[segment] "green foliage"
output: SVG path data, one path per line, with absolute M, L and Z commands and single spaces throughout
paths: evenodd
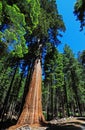
M 6 12 L 8 16 L 8 20 L 9 18 L 10 20 L 14 25 L 15 26 L 18 28 L 22 27 L 20 26 L 25 26 L 26 25 L 25 18 L 24 14 L 20 12 L 20 10 L 17 5 L 14 4 L 13 6 L 7 5 L 5 9 L 5 13 Z
M 2 2 L 0 0 L 0 26 L 2 22 Z
M 7 93 L 8 87 L 9 89 L 10 82 L 9 82 L 11 79 L 10 73 L 11 75 L 12 71 L 12 70 L 9 66 L 6 71 L 5 67 L 4 69 L 3 67 L 3 63 L 1 64 L 0 62 L 1 70 L 0 69 L 1 73 L 0 74 L 1 74 L 0 79 L 0 85 L 1 83 L 0 88 L 0 100 L 1 98 L 0 102 L 2 102 L 3 103 L 6 95 Z M 5 59 L 0 60 L 3 61 Z M 3 92 L 4 90 L 4 94 Z
M 48 41 L 48 33 L 49 29 L 52 29 L 52 34 L 54 38 L 54 40 L 57 40 L 57 36 L 59 35 L 59 30 L 64 31 L 65 31 L 65 28 L 63 20 L 61 15 L 59 15 L 57 10 L 56 1 L 52 0 L 51 1 L 47 0 L 42 0 L 40 3 L 41 5 L 39 19 L 39 23 L 37 27 L 35 33 L 34 31 L 34 36 L 35 34 L 38 38 L 42 39 L 47 38 Z
M 4 45 L 5 44 L 7 45 L 5 46 L 10 46 L 11 50 L 12 49 L 10 53 L 14 56 L 17 57 L 24 57 L 22 56 L 28 52 L 28 49 L 26 45 L 26 41 L 24 37 L 25 32 L 24 28 L 21 27 L 20 30 L 15 30 L 14 28 L 10 27 L 11 28 L 7 29 L 2 33 L 1 34 L 1 39 Z
M 48 50 L 45 60 L 45 78 L 47 79 L 44 79 L 48 81 L 45 81 L 49 83 L 47 84 L 51 84 L 51 88 L 53 85 L 53 88 L 58 87 L 58 88 L 62 88 L 63 84 L 64 84 L 64 80 L 63 67 L 63 58 L 62 54 L 59 54 L 57 50 L 57 48 L 56 50 L 53 46 L 50 50 L 48 48 L 49 52 Z
M 51 82 L 54 78 L 55 71 L 56 63 L 56 59 L 55 59 L 57 51 L 55 51 L 55 54 L 54 56 L 54 52 L 53 54 L 54 50 L 55 50 L 57 49 L 50 47 L 52 48 L 48 51 L 50 52 L 47 52 L 47 54 L 45 58 L 45 76 L 47 79 L 47 80 Z
M 64 79 L 63 66 L 63 58 L 62 54 L 58 54 L 57 61 L 56 74 L 57 84 L 55 85 L 59 88 L 63 88 L 62 87 L 64 84 Z
M 24 54 L 28 53 L 28 47 L 26 45 L 26 40 L 25 35 L 27 30 L 28 31 L 32 33 L 32 30 L 37 27 L 38 21 L 38 17 L 40 13 L 40 4 L 38 0 L 32 0 L 34 1 L 27 0 L 23 3 L 20 2 L 16 3 L 14 1 L 14 5 L 13 3 L 9 5 L 7 2 L 9 1 L 2 2 L 4 3 L 0 2 L 0 9 L 2 10 L 3 7 L 3 12 L 1 10 L 0 13 L 3 13 L 4 18 L 4 24 L 6 22 L 7 25 L 9 25 L 9 26 L 4 32 L 0 32 L 1 36 L 0 34 L 0 41 L 4 43 L 3 44 L 9 47 L 10 45 L 10 52 L 13 56 L 22 58 L 24 55 Z M 29 10 L 27 12 L 23 12 L 21 8 L 21 4 L 22 6 L 23 4 L 27 6 L 25 7 Z M 27 22 L 27 17 L 28 17 L 30 16 L 29 20 Z M 6 20 L 5 22 L 5 18 Z
M 74 6 L 74 13 L 79 21 L 81 22 L 81 28 L 82 30 L 85 25 L 85 1 L 83 0 L 77 0 Z
M 0 40 L 1 38 L 1 42 L 4 42 L 2 43 L 7 45 L 5 46 L 12 46 L 12 48 L 14 51 L 14 52 L 10 54 L 12 54 L 19 57 L 23 57 L 23 55 L 29 51 L 27 51 L 26 42 L 24 36 L 26 32 L 24 27 L 26 23 L 25 24 L 25 19 L 24 14 L 20 13 L 20 11 L 18 7 L 14 4 L 13 6 L 7 5 L 6 5 L 5 9 L 5 13 L 7 13 L 7 19 L 8 19 L 10 20 L 10 24 L 8 29 L 4 29 L 6 30 L 4 32 L 0 32 L 1 33 Z M 16 47 L 14 47 L 15 45 L 16 43 Z
M 85 66 L 85 50 L 84 50 L 80 53 L 79 57 L 80 55 L 79 59 L 80 57 L 80 61 L 84 68 Z
M 25 82 L 25 76 L 22 80 L 19 92 L 18 93 L 18 99 L 16 100 L 18 100 L 22 99 L 24 90 Z
M 77 0 L 76 5 L 75 3 L 75 7 L 77 10 L 82 6 L 83 2 L 82 0 Z
M 18 7 L 20 8 L 21 12 L 23 12 L 25 16 L 26 26 L 26 28 L 31 34 L 32 32 L 37 26 L 39 22 L 40 8 L 40 1 L 38 0 L 31 0 L 33 1 L 29 0 L 24 0 L 26 1 L 23 0 L 22 1 L 17 3 Z
M 71 103 L 74 98 L 76 101 L 75 96 L 77 93 L 80 99 L 81 94 L 81 90 L 84 89 L 84 85 L 83 76 L 82 78 L 83 71 L 82 67 L 78 61 L 74 56 L 73 52 L 72 51 L 68 45 L 65 45 L 64 50 L 63 58 L 64 70 L 65 82 L 67 83 L 65 83 L 67 88 L 68 96 L 69 103 L 70 101 Z
M 37 28 L 35 27 L 37 26 L 39 21 L 38 18 L 38 17 L 40 13 L 40 5 L 39 0 L 31 0 L 33 1 L 29 0 L 31 1 L 27 0 L 29 2 L 31 10 L 30 11 L 30 15 L 32 22 L 34 26 L 33 28 Z

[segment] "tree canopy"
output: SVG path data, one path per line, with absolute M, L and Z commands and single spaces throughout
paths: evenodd
M 80 26 L 82 30 L 85 25 L 85 1 L 83 0 L 77 0 L 74 7 L 74 13 L 76 16 L 78 21 L 79 20 L 81 22 L 81 26 Z

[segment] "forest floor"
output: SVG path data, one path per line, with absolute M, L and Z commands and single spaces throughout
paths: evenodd
M 33 130 L 85 130 L 85 117 L 72 117 L 68 118 L 56 119 L 50 121 L 48 126 L 44 127 L 37 127 L 39 128 L 35 127 L 30 129 Z
M 17 128 L 17 130 L 85 130 L 85 117 L 70 117 L 68 118 L 54 119 L 48 122 L 48 124 L 42 127 L 30 127 L 26 126 L 22 128 Z M 5 129 L 1 128 L 0 130 L 8 130 L 4 128 Z

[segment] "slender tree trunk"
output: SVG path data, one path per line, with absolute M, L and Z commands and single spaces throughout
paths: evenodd
M 66 106 L 66 110 L 67 116 L 70 116 L 69 109 L 68 98 L 67 93 L 66 82 L 64 78 L 64 84 L 65 82 L 64 88 L 65 98 Z
M 53 88 L 51 88 L 50 92 L 51 90 L 51 119 L 53 119 Z M 52 85 L 52 84 L 51 83 L 51 85 Z
M 22 80 L 23 76 L 23 73 L 21 73 L 20 77 L 21 75 L 20 82 L 19 79 L 16 78 L 15 81 L 14 85 L 13 85 L 11 93 L 12 93 L 12 98 L 10 95 L 9 100 L 10 105 L 8 105 L 6 112 L 8 116 L 7 115 L 7 119 L 9 117 L 11 120 L 12 118 L 12 116 L 16 115 L 15 112 L 15 108 L 17 101 L 18 96 L 21 85 Z M 18 83 L 18 88 L 16 88 L 15 84 Z M 14 96 L 14 93 L 15 89 L 17 89 L 17 93 L 16 91 Z M 9 114 L 8 115 L 8 113 L 9 113 Z M 10 113 L 11 113 L 11 114 L 10 115 Z M 19 115 L 18 114 L 18 116 L 19 116 Z
M 76 93 L 76 98 L 78 106 L 80 116 L 82 116 L 81 104 L 80 103 L 79 97 L 76 89 L 75 95 Z
M 3 109 L 1 115 L 2 122 L 4 118 L 4 113 L 5 113 L 7 109 L 7 105 L 9 98 L 9 97 L 11 90 L 12 86 L 15 76 L 17 70 L 18 64 L 17 62 L 16 68 L 15 68 L 13 76 L 8 90 L 3 104 Z
M 74 72 L 71 72 L 72 78 L 73 92 L 74 90 L 76 100 L 78 107 L 80 116 L 82 116 L 81 108 L 80 99 L 79 98 L 77 89 L 78 89 L 76 85 L 75 84 L 74 76 Z
M 42 71 L 41 66 L 40 60 L 38 57 L 35 62 L 34 69 L 31 80 L 29 88 L 29 91 L 26 97 L 25 103 L 21 114 L 17 123 L 18 124 L 14 126 L 9 128 L 9 130 L 16 130 L 16 128 L 21 127 L 24 125 L 38 125 L 38 126 L 45 122 L 45 121 L 42 111 L 41 95 L 41 76 L 42 74 L 41 69 Z
M 56 90 L 54 92 L 54 114 L 56 118 L 57 116 L 57 111 L 56 113 L 57 107 L 57 102 L 56 104 L 57 101 Z
M 58 118 L 59 114 L 59 99 L 58 92 L 59 92 L 57 88 L 56 89 L 56 115 Z
M 51 120 L 50 119 L 50 88 L 48 83 L 48 90 L 49 94 L 48 95 L 47 108 L 47 121 Z

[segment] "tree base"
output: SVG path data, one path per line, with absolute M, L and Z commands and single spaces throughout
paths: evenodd
M 17 124 L 15 125 L 10 127 L 6 130 L 19 130 L 20 129 L 21 130 L 21 128 L 25 128 L 25 127 L 29 129 L 27 130 L 30 130 L 30 126 L 28 124 L 24 125 L 22 125 L 22 126 Z
M 26 127 L 28 127 L 28 130 L 30 130 L 31 127 L 40 127 L 47 126 L 49 123 L 47 121 L 43 121 L 45 122 L 42 122 L 38 124 L 39 123 L 33 124 L 24 124 L 26 125 L 17 124 L 8 128 L 7 130 L 19 130 L 20 129 L 21 130 L 21 128 Z

